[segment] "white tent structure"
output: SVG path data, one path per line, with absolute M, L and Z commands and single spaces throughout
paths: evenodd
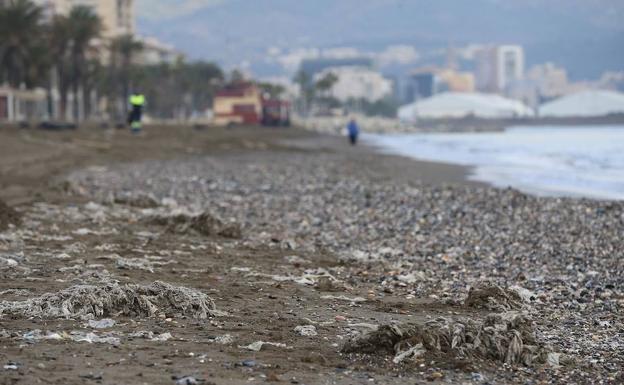
M 430 119 L 443 118 L 460 118 L 470 116 L 485 118 L 499 118 L 522 117 L 533 116 L 534 113 L 532 109 L 520 102 L 492 94 L 447 92 L 401 107 L 398 114 L 399 118 L 403 121 L 410 122 L 420 118 Z
M 548 103 L 543 104 L 539 110 L 539 115 L 543 117 L 581 117 L 602 116 L 617 113 L 624 113 L 624 94 L 619 92 L 609 91 L 599 91 L 584 91 L 565 96 Z

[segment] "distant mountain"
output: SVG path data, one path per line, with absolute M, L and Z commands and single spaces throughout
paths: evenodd
M 277 70 L 276 65 L 266 61 L 266 52 L 271 47 L 283 50 L 304 47 L 330 47 L 349 46 L 367 50 L 378 50 L 390 44 L 408 44 L 420 51 L 431 51 L 445 47 L 450 43 L 459 46 L 470 43 L 517 43 L 525 46 L 528 64 L 552 61 L 568 68 L 572 77 L 579 79 L 596 77 L 605 70 L 624 70 L 624 2 L 616 0 L 349 0 L 143 0 L 139 2 L 139 28 L 142 33 L 153 35 L 173 44 L 193 58 L 211 59 L 227 65 L 248 61 L 256 71 L 269 73 Z

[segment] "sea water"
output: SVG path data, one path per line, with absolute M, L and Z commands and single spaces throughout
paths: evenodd
M 498 187 L 513 187 L 522 191 L 542 196 L 568 196 L 604 199 L 624 199 L 624 126 L 586 126 L 568 127 L 511 127 L 502 132 L 488 133 L 408 134 L 384 135 L 365 135 L 364 140 L 386 152 L 426 160 L 473 167 L 469 179 L 488 183 Z

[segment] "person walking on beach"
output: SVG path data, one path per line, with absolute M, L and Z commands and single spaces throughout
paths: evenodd
M 144 95 L 138 92 L 134 92 L 130 97 L 129 101 L 131 106 L 131 110 L 128 119 L 132 133 L 137 134 L 141 132 L 142 126 L 141 119 L 142 121 L 142 116 L 143 108 L 145 104 L 146 100 Z
M 349 139 L 352 145 L 356 145 L 360 129 L 356 121 L 352 118 L 349 123 L 347 127 Z

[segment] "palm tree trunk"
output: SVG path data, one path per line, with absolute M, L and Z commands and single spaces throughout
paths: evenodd
M 73 101 L 72 99 L 73 105 L 73 112 L 73 118 L 74 122 L 78 123 L 79 121 L 79 111 L 78 90 L 78 84 L 76 80 L 74 80 L 72 87 Z
M 69 91 L 68 83 L 63 64 L 58 64 L 58 79 L 60 98 L 60 106 L 59 116 L 60 120 L 65 121 L 67 118 L 68 90 Z
M 130 67 L 130 57 L 124 57 L 122 67 L 122 76 L 123 98 L 122 103 L 124 120 L 128 116 L 129 110 L 128 102 L 130 95 L 130 77 L 129 73 Z
M 81 79 L 79 66 L 79 62 L 78 58 L 74 55 L 73 64 L 72 90 L 73 96 L 73 115 L 75 123 L 79 123 L 80 119 L 80 112 L 79 93 L 80 83 Z

